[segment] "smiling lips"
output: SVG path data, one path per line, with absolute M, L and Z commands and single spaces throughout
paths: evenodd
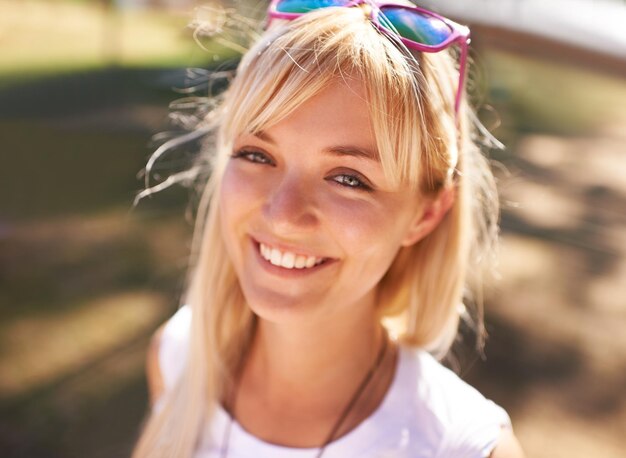
M 288 251 L 282 251 L 276 248 L 271 247 L 263 243 L 259 243 L 259 249 L 262 257 L 273 265 L 289 269 L 305 269 L 314 267 L 324 262 L 328 258 L 321 258 L 313 256 L 309 256 L 298 254 Z

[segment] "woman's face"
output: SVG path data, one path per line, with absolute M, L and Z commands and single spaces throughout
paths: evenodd
M 232 155 L 225 168 L 219 201 L 224 241 L 248 304 L 260 317 L 273 321 L 321 314 L 330 317 L 359 310 L 371 312 L 373 308 L 375 287 L 389 267 L 401 246 L 413 243 L 423 236 L 422 222 L 424 217 L 422 199 L 406 189 L 391 189 L 377 158 L 377 149 L 362 84 L 352 80 L 349 86 L 342 82 L 336 82 L 301 106 L 288 117 L 257 135 L 245 135 L 235 139 Z

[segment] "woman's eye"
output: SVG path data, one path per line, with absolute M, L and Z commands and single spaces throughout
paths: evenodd
M 250 162 L 262 164 L 272 164 L 273 162 L 268 155 L 260 151 L 252 150 L 241 150 L 234 153 L 232 157 L 236 159 L 243 159 Z
M 341 185 L 349 188 L 360 189 L 368 191 L 372 190 L 371 186 L 365 183 L 365 181 L 358 176 L 354 175 L 346 174 L 341 174 L 333 177 L 332 179 L 336 182 Z

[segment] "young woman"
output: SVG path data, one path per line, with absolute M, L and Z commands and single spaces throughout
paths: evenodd
M 211 173 L 201 205 L 197 231 L 198 249 L 184 306 L 155 334 L 148 359 L 148 378 L 153 406 L 132 457 L 270 457 L 274 458 L 425 457 L 522 457 L 507 414 L 439 363 L 454 340 L 466 299 L 495 231 L 497 201 L 491 175 L 473 140 L 472 114 L 462 95 L 468 29 L 421 9 L 399 5 L 319 0 L 275 0 L 270 7 L 271 26 L 244 57 L 218 111 L 212 114 L 219 124 Z M 450 48 L 460 45 L 460 72 Z

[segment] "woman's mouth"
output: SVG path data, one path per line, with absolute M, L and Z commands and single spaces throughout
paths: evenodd
M 330 259 L 328 258 L 319 257 L 301 254 L 290 251 L 284 251 L 266 244 L 259 242 L 257 244 L 261 257 L 273 265 L 287 269 L 309 269 L 320 265 Z
M 298 270 L 304 270 L 313 268 L 321 265 L 331 260 L 332 259 L 323 257 L 304 254 L 288 250 L 280 249 L 262 242 L 256 241 L 255 244 L 258 251 L 262 258 L 272 265 L 278 267 L 282 267 L 283 269 Z

